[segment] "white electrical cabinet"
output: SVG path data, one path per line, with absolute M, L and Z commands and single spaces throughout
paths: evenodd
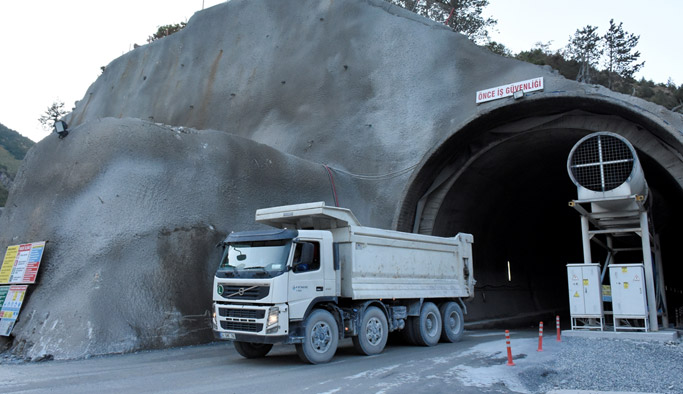
M 644 268 L 642 264 L 610 265 L 609 268 L 611 287 L 615 331 L 620 330 L 642 330 L 647 331 L 649 327 L 648 314 L 648 307 L 646 299 Z M 643 320 L 642 325 L 634 325 L 628 320 Z
M 568 264 L 567 269 L 571 319 L 572 323 L 572 329 L 578 328 L 597 329 L 603 330 L 604 324 L 604 316 L 601 287 L 600 272 L 600 264 Z

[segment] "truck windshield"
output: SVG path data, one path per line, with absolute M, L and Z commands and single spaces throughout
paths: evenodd
M 253 241 L 228 244 L 218 269 L 217 275 L 224 277 L 274 277 L 282 274 L 286 272 L 287 262 L 291 248 L 292 240 L 269 240 L 267 241 Z

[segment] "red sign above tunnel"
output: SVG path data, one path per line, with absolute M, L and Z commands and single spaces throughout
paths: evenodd
M 544 86 L 544 82 L 543 77 L 539 77 L 523 81 L 477 91 L 476 95 L 476 104 L 511 96 L 516 92 L 520 91 L 527 92 L 543 90 Z

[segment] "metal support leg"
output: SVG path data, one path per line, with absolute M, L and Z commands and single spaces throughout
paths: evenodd
M 662 324 L 663 328 L 669 328 L 668 313 L 668 307 L 666 297 L 665 284 L 663 272 L 661 252 L 659 245 L 659 235 L 655 233 L 654 237 L 655 255 L 655 264 L 657 272 L 657 289 L 660 294 L 657 296 L 661 297 L 662 305 Z
M 581 215 L 581 220 L 582 242 L 583 246 L 584 264 L 588 264 L 592 263 L 591 247 L 590 243 L 589 226 L 589 222 L 588 217 Z
M 646 292 L 649 312 L 650 326 L 654 332 L 658 331 L 657 310 L 657 304 L 655 294 L 654 277 L 650 239 L 649 226 L 647 212 L 641 212 L 640 217 L 641 237 L 643 258 L 646 280 Z

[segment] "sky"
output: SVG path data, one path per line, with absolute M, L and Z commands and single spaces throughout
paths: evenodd
M 159 26 L 187 21 L 196 11 L 224 2 L 224 0 L 0 0 L 0 123 L 37 142 L 49 134 L 37 120 L 54 101 L 61 100 L 69 111 L 101 73 L 99 69 L 132 49 L 134 44 L 143 45 Z M 564 47 L 576 30 L 588 25 L 598 26 L 600 35 L 606 31 L 610 18 L 622 23 L 625 31 L 641 35 L 638 48 L 647 64 L 636 76 L 664 83 L 670 78 L 678 85 L 683 84 L 683 52 L 679 41 L 680 17 L 683 13 L 683 0 L 653 0 L 647 3 L 640 0 L 490 0 L 484 13 L 499 21 L 491 35 L 492 39 L 503 44 L 515 53 L 533 48 L 537 42 L 549 43 L 552 50 Z

